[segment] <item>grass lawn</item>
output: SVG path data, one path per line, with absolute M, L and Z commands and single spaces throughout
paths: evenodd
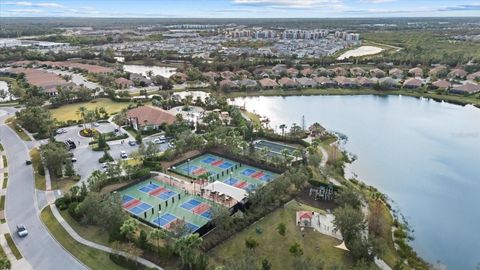
M 1 143 L 0 146 L 0 151 L 4 151 L 3 145 Z
M 35 188 L 41 190 L 46 190 L 46 180 L 44 175 L 39 174 L 38 170 L 40 162 L 41 162 L 39 149 L 35 148 L 30 151 L 30 157 L 32 162 L 32 166 L 34 170 L 35 182 Z
M 305 256 L 315 259 L 321 258 L 325 264 L 325 269 L 331 269 L 336 265 L 340 265 L 348 267 L 352 265 L 352 261 L 346 252 L 334 247 L 342 242 L 335 239 L 324 235 L 309 229 L 304 230 L 305 237 L 302 237 L 302 233 L 295 223 L 295 213 L 299 210 L 311 210 L 321 212 L 322 210 L 313 208 L 293 201 L 284 208 L 281 208 L 270 214 L 258 222 L 252 225 L 215 248 L 209 252 L 212 262 L 216 264 L 222 264 L 225 258 L 233 258 L 241 256 L 246 253 L 245 239 L 252 236 L 260 245 L 254 250 L 259 262 L 266 257 L 272 263 L 272 269 L 292 269 L 292 263 L 294 258 L 289 251 L 289 247 L 296 242 L 300 244 Z M 286 236 L 281 236 L 276 229 L 277 225 L 282 222 L 286 225 L 287 231 Z M 255 230 L 261 227 L 262 233 L 258 234 Z
M 10 128 L 17 133 L 17 134 L 22 140 L 27 141 L 31 141 L 31 138 L 24 132 L 22 128 L 19 127 L 14 118 L 10 118 L 5 121 Z
M 54 189 L 58 189 L 62 191 L 64 193 L 68 192 L 72 186 L 79 182 L 70 177 L 60 179 L 55 177 L 52 177 L 51 182 L 51 186 L 52 190 Z
M 6 189 L 8 182 L 8 178 L 4 178 L 3 181 L 2 185 L 2 189 Z
M 111 261 L 108 253 L 92 248 L 91 248 L 79 243 L 72 238 L 58 222 L 53 215 L 49 206 L 42 210 L 41 215 L 42 222 L 44 223 L 50 232 L 59 243 L 73 255 L 83 263 L 92 269 L 102 269 L 123 270 L 127 269 L 118 265 Z
M 3 162 L 3 168 L 7 168 L 8 167 L 8 163 L 7 156 L 3 155 L 5 156 L 2 156 Z
M 98 226 L 81 225 L 75 220 L 70 216 L 66 210 L 60 212 L 63 217 L 72 228 L 80 235 L 84 238 L 90 241 L 107 246 L 111 246 L 111 243 L 108 242 L 108 234 L 100 230 Z
M 10 234 L 8 233 L 7 233 L 3 236 L 5 236 L 7 243 L 16 259 L 18 260 L 22 258 L 23 257 L 18 249 L 15 244 Z
M 70 104 L 62 106 L 58 108 L 52 109 L 49 111 L 52 113 L 52 117 L 59 121 L 75 120 L 79 120 L 81 119 L 77 112 L 79 108 L 83 106 L 89 110 L 95 110 L 96 107 L 103 107 L 109 114 L 116 113 L 120 112 L 123 108 L 127 108 L 129 103 L 127 102 L 115 102 L 109 99 L 105 98 L 99 98 L 89 102 Z
M 0 198 L 0 211 L 3 211 L 5 208 L 5 197 L 3 194 Z

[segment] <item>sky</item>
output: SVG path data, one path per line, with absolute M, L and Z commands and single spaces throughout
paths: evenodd
M 480 16 L 480 0 L 472 0 L 468 1 L 460 0 L 102 0 L 58 0 L 54 1 L 44 0 L 18 1 L 0 0 L 0 17 L 141 17 L 172 18 L 330 18 L 385 17 L 439 17 L 462 16 Z

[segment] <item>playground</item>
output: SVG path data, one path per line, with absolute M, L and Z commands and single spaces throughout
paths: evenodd
M 148 223 L 153 226 L 157 226 L 167 230 L 177 223 L 183 221 L 190 232 L 194 232 L 206 224 L 212 219 L 211 210 L 213 203 L 201 197 L 189 194 L 188 191 L 177 188 L 166 183 L 151 179 L 136 184 L 120 191 L 119 192 L 122 198 L 123 208 L 131 214 Z
M 286 144 L 275 142 L 264 140 L 258 140 L 254 142 L 254 146 L 256 150 L 261 150 L 265 148 L 269 150 L 268 155 L 283 158 L 287 155 L 292 157 L 292 159 L 296 157 L 294 153 L 296 151 L 301 150 L 297 148 Z
M 249 191 L 262 186 L 276 178 L 278 175 L 272 172 L 247 165 L 212 154 L 205 154 L 185 161 L 172 167 L 171 170 L 181 175 L 187 176 L 194 179 L 206 179 L 208 182 L 219 181 L 234 187 Z

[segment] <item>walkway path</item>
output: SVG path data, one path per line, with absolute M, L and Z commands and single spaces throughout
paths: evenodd
M 57 220 L 62 226 L 69 234 L 73 238 L 78 242 L 87 246 L 110 253 L 115 254 L 119 254 L 126 257 L 130 257 L 127 253 L 114 250 L 112 248 L 101 245 L 87 240 L 81 237 L 64 219 L 59 212 L 57 208 L 54 204 L 51 204 L 50 207 L 54 216 Z M 163 270 L 161 267 L 143 258 L 137 256 L 136 261 L 142 264 L 147 267 L 156 269 Z

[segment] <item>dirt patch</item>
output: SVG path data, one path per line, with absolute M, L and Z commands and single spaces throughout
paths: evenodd
M 316 200 L 313 198 L 309 196 L 309 188 L 306 188 L 295 198 L 298 202 L 317 208 L 325 210 L 332 210 L 339 206 L 333 201 Z
M 119 183 L 118 183 L 106 186 L 101 189 L 100 193 L 104 194 L 112 192 L 130 184 L 136 181 L 137 180 L 130 180 L 125 182 Z
M 173 165 L 185 160 L 189 158 L 191 158 L 202 153 L 201 151 L 197 150 L 194 150 L 187 152 L 180 155 L 173 160 L 172 161 L 164 162 L 163 161 L 161 162 L 162 168 L 167 169 L 171 167 Z

